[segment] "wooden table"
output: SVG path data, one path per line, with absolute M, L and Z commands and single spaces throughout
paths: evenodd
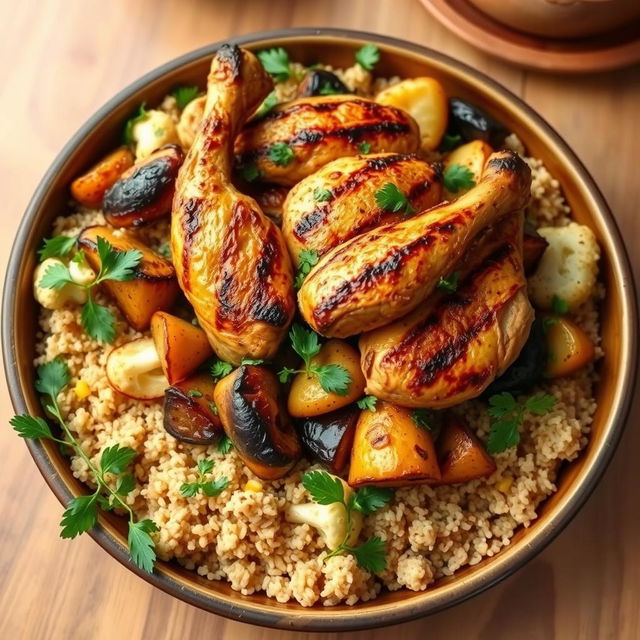
M 18 221 L 38 181 L 65 141 L 98 106 L 131 80 L 175 56 L 230 35 L 293 26 L 338 26 L 380 32 L 421 43 L 473 64 L 523 97 L 558 129 L 590 169 L 610 203 L 632 255 L 640 253 L 640 178 L 637 171 L 640 148 L 640 68 L 589 77 L 555 77 L 521 70 L 476 52 L 436 24 L 415 0 L 264 0 L 221 1 L 205 0 L 18 0 L 0 0 L 0 91 L 2 96 L 0 182 L 2 186 L 0 252 L 3 271 Z M 5 386 L 1 386 L 2 491 L 0 495 L 0 639 L 20 639 L 173 638 L 278 639 L 295 637 L 288 632 L 264 630 L 218 618 L 182 603 L 149 586 L 114 561 L 86 535 L 70 543 L 58 538 L 61 507 L 45 484 L 22 443 L 6 425 L 12 411 Z M 516 575 L 490 591 L 449 611 L 394 629 L 351 634 L 350 638 L 382 639 L 392 633 L 401 638 L 530 639 L 640 639 L 640 507 L 638 473 L 640 403 L 636 402 L 623 442 L 602 483 L 576 519 L 549 548 Z M 336 638 L 334 633 L 314 638 Z M 635 259 L 636 278 L 640 260 Z

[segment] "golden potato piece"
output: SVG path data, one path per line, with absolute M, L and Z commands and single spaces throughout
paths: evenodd
M 594 360 L 595 356 L 595 348 L 589 336 L 577 325 L 567 318 L 559 317 L 546 324 L 546 335 L 549 354 L 549 360 L 546 375 L 553 378 L 571 375 Z

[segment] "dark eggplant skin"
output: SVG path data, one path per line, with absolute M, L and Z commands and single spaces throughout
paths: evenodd
M 474 140 L 482 140 L 488 143 L 495 149 L 500 149 L 503 145 L 505 138 L 509 135 L 509 131 L 500 123 L 495 120 L 479 107 L 467 101 L 455 97 L 449 99 L 449 117 L 448 134 L 458 134 L 467 142 Z
M 355 405 L 350 405 L 336 411 L 298 421 L 298 430 L 304 448 L 312 459 L 317 460 L 335 474 L 339 474 L 344 471 L 349 461 L 357 422 L 361 410 Z
M 275 479 L 285 475 L 301 455 L 301 445 L 280 390 L 278 379 L 273 372 L 264 367 L 253 365 L 243 365 L 217 383 L 214 397 L 224 429 L 248 467 L 257 475 L 265 479 Z
M 303 97 L 333 94 L 349 94 L 353 93 L 333 72 L 320 69 L 312 70 L 307 73 L 298 87 L 296 97 Z
M 548 348 L 543 324 L 540 319 L 536 319 L 531 328 L 529 336 L 517 359 L 503 374 L 488 386 L 482 396 L 486 397 L 503 392 L 516 393 L 524 393 L 543 379 L 548 361 Z
M 127 170 L 104 195 L 102 205 L 107 222 L 116 227 L 137 227 L 148 223 L 170 213 L 178 172 L 184 160 L 184 153 L 178 145 L 165 145 Z
M 531 275 L 536 269 L 548 245 L 546 239 L 539 234 L 533 225 L 525 223 L 523 241 L 523 264 L 526 276 Z

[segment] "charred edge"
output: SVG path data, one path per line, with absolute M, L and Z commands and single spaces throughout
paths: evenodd
M 198 198 L 190 198 L 183 204 L 183 217 L 182 221 L 183 239 L 183 246 L 181 259 L 183 270 L 182 282 L 186 289 L 190 288 L 188 275 L 190 270 L 191 252 L 195 237 L 200 227 L 200 213 L 203 203 L 202 199 Z
M 524 162 L 515 152 L 504 150 L 499 157 L 491 158 L 487 164 L 487 168 L 490 167 L 498 171 L 503 171 L 521 174 L 528 170 L 528 166 Z
M 225 78 L 233 82 L 237 80 L 240 76 L 242 60 L 242 53 L 240 49 L 237 45 L 224 44 L 219 49 L 216 56 Z

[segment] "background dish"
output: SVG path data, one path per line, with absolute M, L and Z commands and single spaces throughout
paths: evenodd
M 553 131 L 518 100 L 487 79 L 446 58 L 416 46 L 366 34 L 328 31 L 316 38 L 306 31 L 240 38 L 234 41 L 258 48 L 281 45 L 289 49 L 293 58 L 309 63 L 319 59 L 338 66 L 362 43 L 375 40 L 383 51 L 383 60 L 378 71 L 379 75 L 433 73 L 453 92 L 479 103 L 516 132 L 534 155 L 541 157 L 561 182 L 579 221 L 591 223 L 605 252 L 604 277 L 610 294 L 603 313 L 608 320 L 604 329 L 605 350 L 612 356 L 605 362 L 595 434 L 586 454 L 564 475 L 561 491 L 548 502 L 539 521 L 526 532 L 521 532 L 512 547 L 489 562 L 462 572 L 458 578 L 442 582 L 440 587 L 422 594 L 391 594 L 376 602 L 351 609 L 301 611 L 298 607 L 268 604 L 261 598 L 243 597 L 205 581 L 197 582 L 173 565 L 164 567 L 150 579 L 154 584 L 194 604 L 222 614 L 261 624 L 312 629 L 351 629 L 396 622 L 431 612 L 470 596 L 513 571 L 551 539 L 570 518 L 597 481 L 619 436 L 629 400 L 624 391 L 632 383 L 636 325 L 633 294 L 624 251 L 605 204 L 585 170 Z M 30 390 L 32 334 L 35 316 L 28 292 L 34 247 L 65 198 L 66 184 L 70 178 L 108 149 L 132 106 L 144 99 L 153 102 L 176 83 L 202 83 L 213 47 L 208 47 L 158 69 L 124 91 L 96 114 L 63 151 L 37 191 L 22 226 L 13 253 L 6 292 L 3 334 L 6 363 L 20 362 L 21 381 L 9 366 L 12 390 L 18 412 L 26 408 L 21 393 L 27 393 L 27 407 L 33 411 L 38 404 Z M 31 449 L 57 496 L 67 498 L 70 488 L 77 493 L 79 485 L 72 481 L 66 462 L 56 451 L 37 445 Z M 126 555 L 121 541 L 113 537 L 118 530 L 118 519 L 105 518 L 95 537 L 121 561 Z M 62 477 L 50 477 L 54 468 Z

